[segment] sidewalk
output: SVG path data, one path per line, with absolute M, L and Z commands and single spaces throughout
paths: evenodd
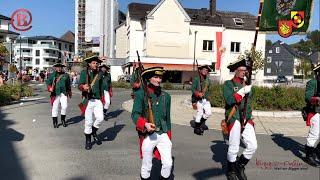
M 256 133 L 269 135 L 276 134 L 282 134 L 286 136 L 295 136 L 304 137 L 308 134 L 308 128 L 300 115 L 299 117 L 299 112 L 270 112 L 264 113 L 260 111 L 256 112 L 252 113 L 255 115 L 254 118 Z M 190 122 L 191 122 L 196 111 L 192 109 L 191 105 L 187 103 L 190 98 L 190 95 L 171 95 L 171 113 L 172 123 L 182 125 L 190 126 Z M 207 120 L 207 126 L 212 129 L 220 130 L 220 123 L 223 118 L 224 120 L 224 111 L 219 108 L 212 108 L 213 115 Z M 130 100 L 123 103 L 122 106 L 127 111 L 131 112 L 133 101 L 134 100 Z M 270 115 L 271 117 L 265 116 Z M 261 113 L 259 117 L 259 112 Z

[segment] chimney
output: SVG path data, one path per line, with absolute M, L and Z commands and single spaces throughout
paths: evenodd
M 213 16 L 216 14 L 216 0 L 210 0 L 210 15 Z

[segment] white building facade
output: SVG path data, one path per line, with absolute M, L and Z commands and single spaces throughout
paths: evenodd
M 76 0 L 75 7 L 75 55 L 83 56 L 85 52 L 91 52 L 99 54 L 101 56 L 112 58 L 114 57 L 115 41 L 115 34 L 114 30 L 118 23 L 118 12 L 119 14 L 118 1 L 116 0 Z
M 33 69 L 44 70 L 52 67 L 55 63 L 60 62 L 65 64 L 73 62 L 74 52 L 74 43 L 70 42 L 51 36 L 36 36 L 34 37 L 26 37 L 19 39 L 17 39 L 13 45 L 13 50 L 14 54 L 13 59 L 19 69 L 20 67 L 20 55 L 22 60 L 21 64 L 23 69 L 27 69 L 29 68 Z M 19 52 L 21 48 L 21 53 Z
M 216 11 L 216 0 L 210 0 L 210 9 L 189 9 L 183 8 L 177 0 L 161 0 L 157 5 L 134 3 L 129 4 L 126 23 L 119 26 L 116 30 L 116 52 L 117 58 L 125 58 L 126 62 L 124 66 L 126 72 L 132 73 L 133 62 L 137 62 L 136 50 L 140 53 L 141 60 L 146 68 L 153 66 L 163 66 L 171 75 L 180 80 L 175 82 L 183 82 L 190 79 L 194 74 L 194 57 L 200 65 L 209 64 L 215 70 L 210 75 L 220 82 L 232 78 L 233 74 L 228 71 L 227 66 L 247 50 L 251 49 L 254 40 L 255 30 L 255 21 L 257 17 L 245 12 L 232 12 Z M 259 34 L 256 49 L 261 50 L 264 57 L 265 45 L 265 34 Z M 263 69 L 254 76 L 256 80 L 263 80 Z

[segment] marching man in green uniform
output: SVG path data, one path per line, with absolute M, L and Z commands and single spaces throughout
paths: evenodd
M 110 67 L 110 66 L 105 65 L 107 64 L 103 64 L 99 66 L 102 76 L 102 86 L 104 97 L 104 107 L 103 112 L 106 117 L 107 113 L 107 112 L 109 108 L 111 100 L 110 100 L 112 96 L 111 76 L 110 71 L 109 73 Z
M 68 104 L 68 97 L 71 98 L 72 94 L 71 89 L 70 78 L 68 74 L 64 72 L 62 68 L 67 66 L 60 63 L 58 63 L 53 66 L 55 70 L 50 76 L 47 80 L 46 83 L 48 88 L 48 92 L 50 92 L 51 93 L 50 98 L 51 96 L 52 114 L 53 124 L 54 128 L 58 128 L 58 119 L 57 121 L 58 116 L 59 104 L 61 104 L 61 121 L 63 126 L 65 127 L 67 126 L 65 121 L 66 117 L 66 113 Z
M 153 154 L 156 158 L 161 159 L 162 164 L 161 175 L 161 179 L 168 179 L 170 176 L 173 162 L 172 158 L 171 127 L 170 106 L 171 108 L 171 96 L 167 93 L 161 90 L 160 83 L 161 83 L 164 71 L 162 67 L 152 67 L 154 68 L 145 69 L 141 75 L 144 80 L 149 82 L 148 83 L 145 88 L 140 88 L 135 94 L 134 102 L 132 112 L 132 118 L 138 132 L 140 139 L 140 155 L 142 156 L 141 179 L 150 179 L 150 175 L 152 167 L 152 164 Z
M 89 150 L 92 148 L 91 141 L 91 134 L 96 142 L 100 146 L 101 142 L 97 135 L 97 131 L 100 125 L 104 118 L 103 113 L 103 101 L 104 101 L 102 85 L 102 75 L 103 74 L 99 73 L 98 64 L 102 62 L 98 56 L 92 56 L 84 60 L 88 63 L 88 68 L 82 71 L 80 75 L 79 88 L 82 92 L 83 97 L 82 102 L 79 106 L 85 116 L 85 126 L 84 133 L 86 138 L 85 145 L 85 149 Z M 94 116 L 95 122 L 93 119 Z
M 192 104 L 193 106 L 197 111 L 195 119 L 195 124 L 194 133 L 198 135 L 203 135 L 204 130 L 208 129 L 207 128 L 205 124 L 206 120 L 210 117 L 212 113 L 211 110 L 211 105 L 209 99 L 209 89 L 211 85 L 211 81 L 210 81 L 208 73 L 211 72 L 211 68 L 207 65 L 203 65 L 203 66 L 198 67 L 199 75 L 194 78 L 192 84 L 192 90 L 191 88 L 192 94 Z
M 309 132 L 307 137 L 306 140 L 305 151 L 306 149 L 306 162 L 311 165 L 316 167 L 320 167 L 320 144 L 319 140 L 320 126 L 320 119 L 319 115 L 320 111 L 320 64 L 316 65 L 314 69 L 313 69 L 317 77 L 307 82 L 305 96 L 305 100 L 310 111 L 307 116 L 306 122 L 307 126 L 310 126 Z
M 252 96 L 251 89 L 252 85 L 246 85 L 244 79 L 247 71 L 246 60 L 242 59 L 228 65 L 228 69 L 232 72 L 236 72 L 234 78 L 225 82 L 223 86 L 223 96 L 226 102 L 225 109 L 225 114 L 229 131 L 229 137 L 227 157 L 228 162 L 227 165 L 227 176 L 228 180 L 237 180 L 237 176 L 239 180 L 246 180 L 247 178 L 245 172 L 245 166 L 249 161 L 251 159 L 257 148 L 257 143 L 252 116 L 252 111 L 250 103 Z M 246 147 L 240 157 L 237 156 L 239 151 L 240 141 L 241 137 Z M 243 117 L 242 114 L 244 110 L 245 94 L 249 94 L 248 100 L 248 104 L 245 115 L 247 117 Z

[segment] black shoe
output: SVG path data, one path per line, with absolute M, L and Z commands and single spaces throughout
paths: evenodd
M 238 158 L 236 159 L 238 159 L 237 164 L 237 176 L 239 180 L 247 180 L 247 177 L 245 173 L 245 166 L 249 161 L 249 159 L 247 159 L 242 155 Z
M 230 180 L 238 180 L 236 173 L 236 162 L 227 162 L 227 179 Z
M 201 124 L 196 122 L 195 123 L 194 134 L 201 135 L 203 135 L 203 131 L 200 127 Z
M 201 118 L 200 123 L 201 123 L 200 128 L 203 130 L 208 130 L 208 127 L 205 123 L 207 119 Z
M 58 122 L 57 117 L 52 117 L 53 121 L 53 126 L 54 128 L 58 128 Z
M 86 150 L 90 150 L 92 148 L 91 141 L 91 134 L 85 134 L 86 139 L 85 144 L 85 148 Z
M 63 127 L 67 127 L 65 120 L 66 119 L 66 115 L 61 115 L 61 120 Z
M 319 162 L 316 160 L 317 156 L 315 150 L 315 148 L 314 147 L 310 147 L 306 145 L 305 144 L 306 156 L 306 162 L 310 165 L 316 167 L 320 167 L 320 162 Z
M 98 137 L 96 131 L 97 133 L 98 128 L 97 128 L 93 126 L 92 127 L 92 134 L 93 138 L 97 145 L 101 145 L 102 143 L 100 139 Z

